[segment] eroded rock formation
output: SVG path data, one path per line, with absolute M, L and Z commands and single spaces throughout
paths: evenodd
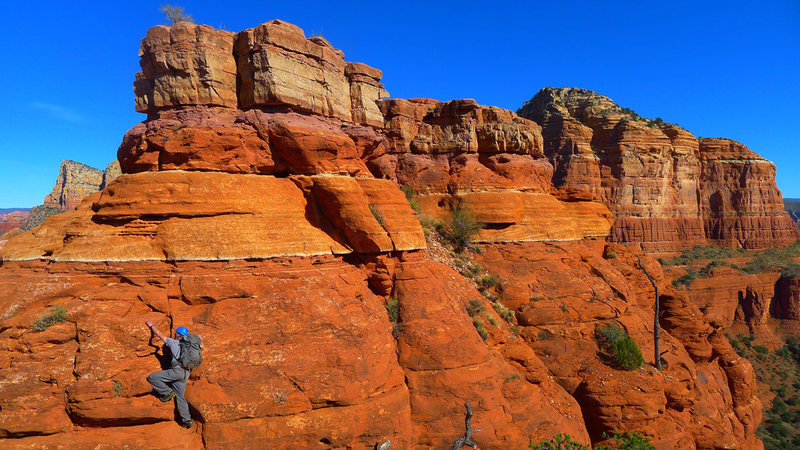
M 74 161 L 66 160 L 61 163 L 58 177 L 51 193 L 46 196 L 43 203 L 45 207 L 63 210 L 74 210 L 86 196 L 106 187 L 113 179 L 121 173 L 119 163 L 115 160 L 103 171 L 91 167 Z
M 616 218 L 611 236 L 614 241 L 640 244 L 644 250 L 652 253 L 667 252 L 708 244 L 755 249 L 785 246 L 800 238 L 794 223 L 785 211 L 780 193 L 775 184 L 775 165 L 736 142 L 726 139 L 698 139 L 677 125 L 642 118 L 630 110 L 621 108 L 608 98 L 590 91 L 574 88 L 544 88 L 517 112 L 541 124 L 544 141 L 544 151 L 554 167 L 553 185 L 589 191 L 610 208 Z
M 636 430 L 648 435 L 662 448 L 760 448 L 754 433 L 761 414 L 749 362 L 738 358 L 714 326 L 676 291 L 665 296 L 664 373 L 647 366 L 627 373 L 610 368 L 598 354 L 595 328 L 612 322 L 623 326 L 652 362 L 652 290 L 629 249 L 604 243 L 614 220 L 609 208 L 597 200 L 611 200 L 598 165 L 586 164 L 584 181 L 552 184 L 552 178 L 585 170 L 548 157 L 549 128 L 505 110 L 478 105 L 472 100 L 383 99 L 380 70 L 344 61 L 344 54 L 320 38 L 306 39 L 301 29 L 279 20 L 236 34 L 186 23 L 151 28 L 141 45 L 142 73 L 135 78 L 136 108 L 148 117 L 126 134 L 117 154 L 123 174 L 76 207 L 0 244 L 0 409 L 0 441 L 4 447 L 55 447 L 66 441 L 78 446 L 252 448 L 368 448 L 391 439 L 393 447 L 447 447 L 463 434 L 463 404 L 472 404 L 474 439 L 483 448 L 519 448 L 563 432 L 584 443 L 600 440 L 603 432 Z M 471 280 L 429 255 L 423 229 L 398 184 L 414 187 L 423 212 L 440 219 L 459 201 L 488 226 L 478 236 L 483 253 L 474 257 L 503 282 L 494 292 L 513 313 L 503 319 Z M 144 377 L 158 368 L 158 346 L 142 323 L 150 319 L 166 330 L 183 324 L 204 338 L 204 362 L 193 374 L 186 394 L 198 427 L 185 431 L 173 422 L 173 407 L 153 397 Z M 57 306 L 66 309 L 66 320 L 39 332 L 31 324 Z M 649 137 L 653 146 L 675 153 L 671 138 Z M 623 133 L 634 141 L 650 132 L 632 126 Z M 389 298 L 399 302 L 395 323 L 384 307 Z M 645 260 L 659 284 L 665 280 L 654 259 Z M 694 206 L 661 204 L 680 215 Z M 638 193 L 642 201 L 660 198 L 661 192 Z M 481 320 L 486 328 L 483 338 L 472 321 Z M 629 206 L 632 212 L 647 214 L 647 206 Z M 570 121 L 577 131 L 590 128 Z

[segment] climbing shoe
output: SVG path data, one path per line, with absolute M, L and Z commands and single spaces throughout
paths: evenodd
M 171 399 L 175 397 L 175 392 L 170 392 L 168 395 L 159 397 L 159 400 L 162 402 L 167 402 L 171 400 Z
M 187 429 L 193 427 L 194 424 L 192 419 L 189 420 L 181 423 L 180 426 Z

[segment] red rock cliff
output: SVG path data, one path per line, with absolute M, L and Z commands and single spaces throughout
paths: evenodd
M 149 117 L 126 133 L 118 152 L 123 174 L 69 212 L 51 217 L 33 231 L 12 235 L 0 249 L 0 409 L 0 439 L 3 447 L 114 446 L 197 448 L 368 448 L 391 439 L 393 448 L 448 448 L 463 432 L 463 403 L 472 404 L 474 439 L 483 448 L 520 448 L 563 432 L 586 444 L 613 430 L 645 432 L 661 448 L 760 448 L 755 432 L 761 412 L 749 363 L 737 357 L 714 327 L 677 293 L 670 293 L 664 317 L 664 373 L 646 366 L 630 373 L 613 370 L 599 357 L 594 328 L 612 322 L 623 326 L 648 355 L 652 355 L 652 292 L 631 252 L 604 244 L 613 220 L 608 208 L 585 194 L 584 186 L 551 187 L 550 178 L 562 168 L 546 158 L 547 138 L 536 123 L 504 110 L 477 105 L 474 101 L 381 100 L 380 70 L 344 61 L 344 55 L 321 38 L 306 39 L 298 27 L 276 20 L 236 34 L 184 23 L 151 29 L 142 43 L 142 72 L 135 81 L 136 107 Z M 397 183 L 416 187 L 423 211 L 442 217 L 451 203 L 464 202 L 489 226 L 479 237 L 484 252 L 476 258 L 504 282 L 491 293 L 480 292 L 473 281 L 428 254 L 424 231 Z M 186 393 L 198 426 L 186 431 L 173 422 L 173 407 L 152 397 L 144 377 L 158 368 L 156 344 L 142 323 L 153 319 L 164 331 L 183 324 L 205 339 L 204 363 L 193 373 Z M 56 306 L 66 308 L 66 320 L 39 332 L 31 324 Z M 394 324 L 384 305 L 391 297 L 399 304 Z M 664 278 L 654 260 L 644 260 L 661 284 Z M 500 298 L 512 313 L 501 318 Z M 484 337 L 475 326 L 475 319 L 485 323 Z
M 553 185 L 588 190 L 610 208 L 616 218 L 611 235 L 613 241 L 639 243 L 648 252 L 668 252 L 710 243 L 740 248 L 768 248 L 788 245 L 800 237 L 793 222 L 784 210 L 780 193 L 775 186 L 775 166 L 737 142 L 723 139 L 698 139 L 685 130 L 675 125 L 642 118 L 631 111 L 620 107 L 606 97 L 587 90 L 572 88 L 544 88 L 517 112 L 522 116 L 536 121 L 543 126 L 544 150 L 554 167 Z

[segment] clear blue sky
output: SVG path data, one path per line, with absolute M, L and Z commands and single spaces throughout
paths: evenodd
M 384 83 L 393 97 L 474 98 L 480 103 L 515 110 L 544 86 L 575 86 L 597 91 L 644 116 L 677 123 L 699 136 L 735 138 L 778 165 L 778 184 L 786 197 L 800 197 L 800 119 L 800 2 L 796 0 L 770 1 L 592 2 L 532 1 L 516 3 L 494 2 L 405 2 L 223 1 L 172 1 L 185 8 L 198 22 L 236 32 L 277 17 L 298 25 L 309 34 L 322 34 L 351 61 L 361 61 L 384 70 Z M 2 79 L 0 118 L 0 208 L 39 205 L 55 181 L 61 159 L 72 159 L 101 169 L 112 161 L 125 131 L 145 117 L 134 112 L 132 82 L 138 67 L 138 44 L 150 26 L 164 23 L 158 1 L 70 2 L 37 1 L 33 3 L 5 2 L 0 30 L 0 72 Z

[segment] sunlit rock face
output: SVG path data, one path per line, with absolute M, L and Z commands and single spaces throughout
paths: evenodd
M 698 141 L 678 128 L 651 129 L 635 123 L 617 126 L 573 119 L 572 113 L 537 122 L 472 100 L 385 99 L 380 70 L 344 60 L 344 52 L 286 22 L 273 21 L 236 33 L 186 23 L 151 28 L 141 43 L 141 71 L 134 84 L 137 109 L 148 117 L 126 133 L 117 152 L 122 175 L 84 198 L 74 211 L 54 216 L 29 232 L 16 232 L 0 242 L 0 447 L 100 446 L 158 448 L 370 448 L 390 440 L 393 448 L 447 448 L 464 433 L 465 402 L 472 407 L 473 439 L 484 449 L 521 448 L 565 432 L 586 445 L 614 430 L 642 432 L 662 448 L 759 448 L 754 431 L 761 419 L 751 365 L 736 356 L 713 323 L 679 293 L 669 290 L 654 258 L 643 259 L 664 293 L 664 372 L 652 369 L 653 291 L 632 251 L 605 239 L 620 238 L 640 224 L 663 243 L 694 234 L 706 239 L 701 204 L 687 201 L 701 180 L 683 181 L 700 161 Z M 197 427 L 186 431 L 174 423 L 173 405 L 154 398 L 145 377 L 158 368 L 158 344 L 143 324 L 148 319 L 167 332 L 182 324 L 204 339 L 204 363 L 192 373 L 186 393 Z M 482 252 L 469 255 L 502 281 L 489 293 L 445 262 L 433 252 L 400 185 L 412 187 L 422 213 L 443 220 L 459 202 L 487 226 L 476 238 Z M 611 322 L 623 326 L 642 349 L 648 364 L 630 373 L 611 368 L 599 350 L 594 330 Z M 34 322 L 62 307 L 64 320 L 42 330 Z M 575 151 L 556 157 L 547 149 L 556 142 Z M 620 228 L 621 211 L 627 211 L 631 230 Z M 647 224 L 662 214 L 662 232 Z M 664 158 L 679 154 L 686 156 L 678 166 Z M 604 157 L 591 144 L 601 134 Z M 613 168 L 603 162 L 605 157 L 621 161 Z M 608 176 L 626 180 L 612 188 Z M 638 145 L 647 149 L 638 167 Z M 553 132 L 556 121 L 570 132 Z
M 621 108 L 608 98 L 590 91 L 574 88 L 544 88 L 517 112 L 541 124 L 545 151 L 554 168 L 553 185 L 583 189 L 591 192 L 613 212 L 615 220 L 611 233 L 611 240 L 639 244 L 648 252 L 670 252 L 698 245 L 714 244 L 742 248 L 766 248 L 789 245 L 800 237 L 790 218 L 783 209 L 781 195 L 776 186 L 774 165 L 738 143 L 725 139 L 698 139 L 677 125 L 641 118 L 632 111 Z

